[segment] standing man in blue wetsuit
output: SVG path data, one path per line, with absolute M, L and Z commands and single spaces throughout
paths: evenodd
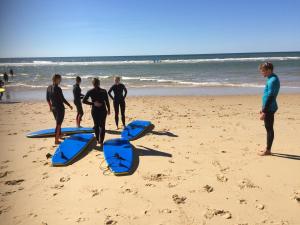
M 273 73 L 273 68 L 274 70 L 273 64 L 269 62 L 268 62 L 261 64 L 259 67 L 260 73 L 261 73 L 263 77 L 267 78 L 267 79 L 262 100 L 262 109 L 260 113 L 260 120 L 263 120 L 264 122 L 267 133 L 267 144 L 266 148 L 259 153 L 259 155 L 264 156 L 271 155 L 271 151 L 272 145 L 274 138 L 274 131 L 273 127 L 274 123 L 274 115 L 277 111 L 278 107 L 276 99 L 280 89 L 280 83 L 279 79 L 277 75 Z
M 113 101 L 114 108 L 115 114 L 115 122 L 118 130 L 119 128 L 118 123 L 119 125 L 119 107 L 121 111 L 121 118 L 123 126 L 125 127 L 125 110 L 126 106 L 125 99 L 127 95 L 127 90 L 124 84 L 120 83 L 121 78 L 117 76 L 114 79 L 115 84 L 109 89 L 108 93 L 111 98 Z M 114 96 L 112 96 L 112 91 L 114 94 Z

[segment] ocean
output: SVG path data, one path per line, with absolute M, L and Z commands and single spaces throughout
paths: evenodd
M 128 56 L 92 57 L 54 57 L 32 58 L 0 58 L 0 73 L 7 72 L 12 68 L 15 74 L 13 80 L 6 85 L 6 92 L 4 97 L 8 100 L 43 100 L 45 97 L 45 89 L 51 82 L 51 78 L 54 73 L 59 73 L 64 77 L 61 85 L 68 98 L 72 98 L 72 87 L 75 81 L 76 76 L 82 77 L 82 89 L 85 91 L 92 87 L 91 82 L 92 78 L 96 77 L 100 78 L 102 87 L 108 88 L 112 85 L 114 76 L 121 76 L 124 84 L 128 87 L 129 95 L 214 95 L 237 94 L 260 94 L 265 83 L 265 79 L 259 74 L 258 67 L 259 64 L 266 61 L 271 61 L 275 67 L 275 73 L 279 75 L 283 92 L 300 92 L 300 52 L 278 52 L 274 53 L 243 53 L 221 54 L 175 55 Z

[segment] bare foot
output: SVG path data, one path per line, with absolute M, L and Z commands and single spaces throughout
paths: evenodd
M 267 156 L 271 155 L 271 151 L 269 150 L 264 150 L 260 152 L 257 154 L 260 156 Z
M 55 145 L 58 145 L 62 142 L 59 141 L 55 141 Z

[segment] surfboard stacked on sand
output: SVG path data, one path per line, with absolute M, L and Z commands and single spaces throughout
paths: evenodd
M 105 141 L 103 148 L 104 155 L 108 168 L 116 175 L 127 174 L 131 172 L 133 165 L 134 152 L 133 147 L 130 142 L 137 139 L 142 137 L 150 131 L 154 126 L 150 121 L 136 120 L 127 125 L 121 133 L 121 138 L 113 139 Z M 86 150 L 89 145 L 95 138 L 93 132 L 95 131 L 91 128 L 82 128 L 69 127 L 65 128 L 62 128 L 62 133 L 71 136 L 65 139 L 57 148 L 52 158 L 52 166 L 66 166 L 74 162 L 78 156 Z M 54 136 L 55 134 L 55 129 L 47 129 L 34 132 L 27 134 L 27 138 L 38 138 Z

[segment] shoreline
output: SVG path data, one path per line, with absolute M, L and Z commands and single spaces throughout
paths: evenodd
M 257 88 L 259 87 L 149 87 L 145 87 L 139 88 L 133 87 L 135 88 L 128 88 L 128 97 L 143 97 L 150 96 L 148 97 L 157 96 L 171 96 L 183 96 L 187 97 L 192 96 L 253 96 L 258 96 L 263 94 L 263 87 Z M 18 91 L 15 87 L 7 87 L 5 92 L 3 94 L 2 102 L 9 101 L 34 102 L 43 101 L 45 97 L 46 88 L 28 89 L 21 88 L 20 87 Z M 300 94 L 300 88 L 291 88 L 281 87 L 280 94 L 288 95 L 289 94 Z M 67 100 L 72 101 L 73 97 L 72 90 L 70 89 L 63 89 L 63 92 Z M 83 87 L 82 92 L 85 93 L 88 89 Z M 103 87 L 107 90 L 109 88 Z

